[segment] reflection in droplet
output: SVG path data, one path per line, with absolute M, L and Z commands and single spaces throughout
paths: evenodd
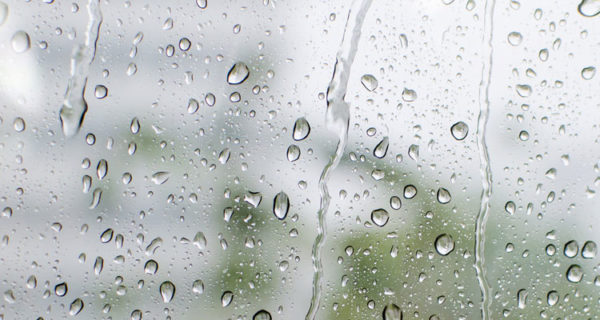
M 70 305 L 69 310 L 69 314 L 72 316 L 74 316 L 80 313 L 84 307 L 84 303 L 80 298 L 76 298 Z
M 273 208 L 273 212 L 276 217 L 280 220 L 284 220 L 286 217 L 290 207 L 288 195 L 282 191 L 277 194 L 274 199 Z
M 108 90 L 104 85 L 96 85 L 94 93 L 96 98 L 101 99 L 105 98 L 107 96 Z
M 66 283 L 61 283 L 56 285 L 54 290 L 56 295 L 60 297 L 62 297 L 66 295 L 68 291 L 68 287 Z
M 228 73 L 227 78 L 227 82 L 232 85 L 237 85 L 242 83 L 248 78 L 249 74 L 249 70 L 246 64 L 242 62 L 236 62 L 231 68 Z
M 174 284 L 170 281 L 166 281 L 161 284 L 159 289 L 162 299 L 164 303 L 169 303 L 173 298 L 175 294 L 176 289 Z
M 30 38 L 28 34 L 24 31 L 20 30 L 20 31 L 15 32 L 11 40 L 11 45 L 13 49 L 16 53 L 23 53 L 29 50 L 31 45 L 30 42 Z
M 400 209 L 402 205 L 401 200 L 398 196 L 392 196 L 390 199 L 390 207 L 395 210 L 396 210 Z
M 596 72 L 596 68 L 592 66 L 588 66 L 590 67 L 586 67 L 581 70 L 581 74 L 582 78 L 586 80 L 590 80 L 594 77 Z
M 187 51 L 189 50 L 191 46 L 191 42 L 188 38 L 184 37 L 180 39 L 179 44 L 179 48 L 183 51 Z
M 192 292 L 196 294 L 202 294 L 204 291 L 204 284 L 202 280 L 195 280 L 192 285 Z
M 311 129 L 309 124 L 307 120 L 303 117 L 296 119 L 294 126 L 292 136 L 294 140 L 299 141 L 304 140 L 309 134 Z
M 234 297 L 233 293 L 230 291 L 225 291 L 222 295 L 221 299 L 221 303 L 223 307 L 226 307 L 230 305 Z
M 382 227 L 386 225 L 389 220 L 389 216 L 388 212 L 384 209 L 380 208 L 380 209 L 373 210 L 371 214 L 371 219 L 376 226 Z
M 435 243 L 435 248 L 438 253 L 443 256 L 445 256 L 452 252 L 454 249 L 455 244 L 453 239 L 450 235 L 446 234 L 441 234 L 436 238 Z
M 514 46 L 518 46 L 522 41 L 522 35 L 518 32 L 513 32 L 515 31 L 508 33 L 507 39 L 510 44 Z
M 215 95 L 211 93 L 207 93 L 205 97 L 205 101 L 207 105 L 211 107 L 215 105 L 216 101 L 216 99 Z
M 108 170 L 108 164 L 106 160 L 104 159 L 102 159 L 98 162 L 96 170 L 97 176 L 101 181 L 107 174 Z
M 144 272 L 147 274 L 153 275 L 156 274 L 157 271 L 159 266 L 157 262 L 154 260 L 151 259 L 147 261 L 144 266 Z
M 413 89 L 404 88 L 401 95 L 402 95 L 402 99 L 406 102 L 412 102 L 416 100 L 417 96 L 417 95 L 416 91 L 412 90 Z
M 293 144 L 289 146 L 287 150 L 287 159 L 291 162 L 293 162 L 299 159 L 301 153 L 300 149 L 297 145 L 293 145 Z
M 519 309 L 525 309 L 526 306 L 528 293 L 527 292 L 525 289 L 522 289 L 517 292 L 517 305 Z
M 505 211 L 511 215 L 513 215 L 516 211 L 516 206 L 514 202 L 512 201 L 508 201 L 505 205 Z
M 579 247 L 576 241 L 574 240 L 570 240 L 572 241 L 567 242 L 564 247 L 564 255 L 569 258 L 573 258 L 573 257 L 577 256 L 577 255 L 579 251 Z
M 451 133 L 454 138 L 459 141 L 465 139 L 468 134 L 469 129 L 467 124 L 461 121 L 460 121 L 458 122 L 457 122 L 451 126 Z
M 199 107 L 199 103 L 196 99 L 192 98 L 191 98 L 188 100 L 188 104 L 187 111 L 189 114 L 193 114 L 198 111 Z
M 98 256 L 95 260 L 93 268 L 94 272 L 95 275 L 98 276 L 100 275 L 103 269 L 103 264 L 104 260 L 102 257 Z
M 244 194 L 243 201 L 251 205 L 252 207 L 257 208 L 260 204 L 262 200 L 262 194 L 259 192 L 255 192 L 249 191 L 248 193 Z
M 362 84 L 367 90 L 372 92 L 373 91 L 378 87 L 378 82 L 376 78 L 372 75 L 370 74 L 366 74 L 361 77 L 361 82 Z
M 16 117 L 13 123 L 13 127 L 16 132 L 21 132 L 25 130 L 26 126 L 26 124 L 23 118 L 20 117 Z
M 583 277 L 583 272 L 582 268 L 578 265 L 571 265 L 568 269 L 566 275 L 568 281 L 570 282 L 577 283 L 581 281 Z
M 516 90 L 519 96 L 524 97 L 528 97 L 530 96 L 532 92 L 532 88 L 528 85 L 524 84 L 519 84 L 516 86 Z
M 100 239 L 102 243 L 107 243 L 111 241 L 113 237 L 114 232 L 112 228 L 108 228 L 101 234 Z
M 161 185 L 165 183 L 170 177 L 170 173 L 168 172 L 160 171 L 153 174 L 151 179 L 153 183 L 157 185 Z
M 203 9 L 207 8 L 207 0 L 196 0 L 196 3 L 199 8 Z
M 580 14 L 586 17 L 593 17 L 599 14 L 600 14 L 600 0 L 582 0 L 578 6 L 578 10 Z
M 540 60 L 544 62 L 548 60 L 549 56 L 549 52 L 548 49 L 544 49 L 546 48 L 542 49 L 541 49 L 538 54 Z
M 547 297 L 547 302 L 549 306 L 553 306 L 557 303 L 559 299 L 559 295 L 556 291 L 552 290 L 553 291 L 548 292 Z

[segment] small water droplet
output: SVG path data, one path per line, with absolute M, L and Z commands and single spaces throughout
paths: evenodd
M 104 85 L 96 85 L 94 93 L 96 98 L 101 99 L 105 98 L 107 96 L 108 90 Z
M 174 284 L 170 281 L 166 281 L 161 284 L 159 289 L 162 299 L 164 303 L 169 303 L 173 298 L 175 294 L 176 289 Z
M 388 212 L 384 209 L 380 208 L 380 209 L 373 210 L 371 214 L 371 219 L 376 226 L 382 227 L 386 225 L 389 220 L 389 216 Z
M 296 119 L 293 129 L 293 132 L 292 136 L 294 140 L 299 141 L 304 140 L 309 134 L 311 129 L 309 124 L 307 120 L 303 117 Z
M 198 7 L 202 9 L 206 9 L 207 7 L 207 0 L 196 0 L 196 3 Z
M 153 275 L 156 274 L 157 271 L 159 266 L 157 262 L 154 260 L 151 259 L 147 261 L 144 266 L 144 272 L 147 274 Z
M 414 144 L 413 143 L 410 147 L 409 145 L 408 154 L 409 156 L 412 160 L 417 161 L 419 157 L 419 146 Z
M 599 14 L 600 14 L 600 0 L 582 0 L 578 6 L 578 12 L 582 15 L 586 17 L 593 17 Z
M 0 2 L 0 26 L 2 26 L 8 17 L 9 9 L 8 5 L 1 1 Z
M 384 158 L 387 153 L 389 146 L 389 140 L 387 136 L 386 136 L 377 144 L 373 151 L 373 155 L 377 158 L 382 159 L 380 158 Z
M 521 141 L 525 141 L 529 140 L 529 133 L 527 131 L 523 130 L 519 132 L 519 138 Z
M 581 74 L 582 78 L 586 80 L 590 80 L 594 77 L 596 72 L 596 68 L 592 66 L 587 66 L 589 67 L 586 67 L 581 70 Z M 600 1 L 599 2 L 600 4 Z
M 218 161 L 222 164 L 226 164 L 229 160 L 231 155 L 230 149 L 228 148 L 224 148 L 220 153 L 218 157 Z
M 576 265 L 571 265 L 568 269 L 566 275 L 568 281 L 573 283 L 577 283 L 581 281 L 583 277 L 583 272 L 582 268 L 578 265 L 574 264 Z
M 195 236 L 194 235 L 193 243 L 199 250 L 203 250 L 206 248 L 207 242 L 207 241 L 203 232 L 197 232 Z
M 443 188 L 439 188 L 437 192 L 437 200 L 442 204 L 446 204 L 451 201 L 451 195 L 447 189 Z
M 544 62 L 548 60 L 549 56 L 549 52 L 548 49 L 544 49 L 546 48 L 542 49 L 541 49 L 538 54 L 540 60 Z
M 71 316 L 75 316 L 81 312 L 84 307 L 84 302 L 79 298 L 77 298 L 71 303 L 69 309 L 69 313 Z
M 187 51 L 190 49 L 191 45 L 191 41 L 187 38 L 184 37 L 180 39 L 179 44 L 179 48 L 183 51 Z
M 390 199 L 390 207 L 395 210 L 399 210 L 401 208 L 402 204 L 401 199 L 397 196 L 392 196 Z
M 107 243 L 111 241 L 113 237 L 114 232 L 113 229 L 109 228 L 102 233 L 100 237 L 100 241 L 103 243 Z
M 406 102 L 412 102 L 416 100 L 417 96 L 417 95 L 416 91 L 412 90 L 413 89 L 404 88 L 402 92 L 402 99 Z
M 249 74 L 249 70 L 246 64 L 242 62 L 236 62 L 231 68 L 228 73 L 227 78 L 227 82 L 232 85 L 238 85 L 242 83 L 248 78 Z
M 97 176 L 100 180 L 101 180 L 106 177 L 108 170 L 108 165 L 106 160 L 104 159 L 102 159 L 98 162 L 96 170 Z
M 196 294 L 202 294 L 204 291 L 204 284 L 202 280 L 195 280 L 192 285 L 192 292 Z
M 564 255 L 569 258 L 573 258 L 574 257 L 578 254 L 579 250 L 579 247 L 576 241 L 572 240 L 568 242 L 567 242 L 564 247 Z
M 16 117 L 13 123 L 13 127 L 15 131 L 19 132 L 23 132 L 26 128 L 26 124 L 23 118 L 19 117 Z
M 225 307 L 229 306 L 231 303 L 234 297 L 233 293 L 230 291 L 225 291 L 222 295 L 221 300 L 222 306 Z
M 137 72 L 137 65 L 134 63 L 130 63 L 127 68 L 126 73 L 127 76 L 132 76 L 136 74 Z
M 248 193 L 244 194 L 244 199 L 243 197 L 244 202 L 245 202 L 249 204 L 255 208 L 257 208 L 260 204 L 262 200 L 262 194 L 259 192 L 255 192 L 249 191 Z
M 378 86 L 378 81 L 373 75 L 369 74 L 366 74 L 361 77 L 361 82 L 362 84 L 365 88 L 366 89 L 371 92 L 375 90 Z
M 282 191 L 275 196 L 273 204 L 273 212 L 276 217 L 280 220 L 284 220 L 286 217 L 288 213 L 290 205 L 289 203 L 289 199 L 287 195 L 287 194 Z
M 524 84 L 519 84 L 516 86 L 516 90 L 519 96 L 524 97 L 528 97 L 530 96 L 532 92 L 532 88 L 528 85 Z
M 512 201 L 508 201 L 505 205 L 505 211 L 511 215 L 513 215 L 516 211 L 516 206 L 514 202 Z
M 469 129 L 467 124 L 461 121 L 460 121 L 458 122 L 457 122 L 451 126 L 451 133 L 454 138 L 459 141 L 465 139 L 468 134 Z
M 211 107 L 215 105 L 216 99 L 216 97 L 211 93 L 207 93 L 205 97 L 205 101 L 207 105 Z
M 451 253 L 454 249 L 455 244 L 453 239 L 450 235 L 446 234 L 441 234 L 436 238 L 435 243 L 435 248 L 439 255 L 445 256 Z
M 137 309 L 133 311 L 132 312 L 130 316 L 130 320 L 141 320 L 143 319 L 143 315 L 141 310 Z
M 136 117 L 135 117 L 131 120 L 130 127 L 130 132 L 135 135 L 136 134 L 138 134 L 140 130 L 140 123 L 138 118 Z
M 187 111 L 189 114 L 193 114 L 198 111 L 199 107 L 199 103 L 196 99 L 192 98 L 190 98 L 188 102 Z
M 522 289 L 517 292 L 517 304 L 519 309 L 525 309 L 526 306 L 528 293 L 527 292 L 525 289 Z
M 549 306 L 553 306 L 558 302 L 559 298 L 559 294 L 555 291 L 549 291 L 547 295 L 547 302 Z
M 163 30 L 171 30 L 173 27 L 174 23 L 173 19 L 169 17 L 164 21 L 163 26 L 162 25 Z
M 30 38 L 28 34 L 24 31 L 20 30 L 20 31 L 15 32 L 11 40 L 11 44 L 13 49 L 16 53 L 23 53 L 29 50 L 31 45 L 30 42 Z
M 98 277 L 101 273 L 103 269 L 103 264 L 104 260 L 103 258 L 98 256 L 95 260 L 93 268 L 94 270 L 94 274 Z

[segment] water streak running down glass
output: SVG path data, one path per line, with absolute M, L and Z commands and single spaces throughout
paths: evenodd
M 276 0 L 236 1 L 20 1 L 0 0 L 0 320 L 15 319 L 369 319 L 599 319 L 598 195 L 600 184 L 600 122 L 599 85 L 600 1 L 439 0 L 423 1 L 366 0 L 305 2 Z

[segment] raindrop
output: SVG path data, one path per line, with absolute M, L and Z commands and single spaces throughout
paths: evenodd
M 230 291 L 225 291 L 222 295 L 221 299 L 221 303 L 223 307 L 226 307 L 230 305 L 234 297 L 233 293 Z
M 371 214 L 371 219 L 376 226 L 382 227 L 386 225 L 389 220 L 389 216 L 388 212 L 384 209 L 380 208 L 380 209 L 373 210 Z
M 104 85 L 96 85 L 94 93 L 96 98 L 101 99 L 105 98 L 107 96 L 108 90 Z
M 396 210 L 400 209 L 402 205 L 401 200 L 398 196 L 392 196 L 390 199 L 390 207 L 395 210 Z
M 207 0 L 196 0 L 196 3 L 198 7 L 202 9 L 206 9 L 207 7 Z
M 549 53 L 548 49 L 541 49 L 538 54 L 540 60 L 544 62 L 548 60 L 549 54 Z
M 525 309 L 526 306 L 528 293 L 527 292 L 525 289 L 522 289 L 517 292 L 517 304 L 519 309 Z
M 549 291 L 547 295 L 547 302 L 549 306 L 553 306 L 558 302 L 559 298 L 559 294 L 555 291 Z
M 406 34 L 400 34 L 399 38 L 400 42 L 400 46 L 403 48 L 407 48 L 408 46 L 408 40 Z
M 195 280 L 192 285 L 192 292 L 196 294 L 202 294 L 204 291 L 204 285 L 202 280 Z
M 272 318 L 271 314 L 265 310 L 260 310 L 253 316 L 253 320 L 271 320 Z
M 207 241 L 204 234 L 201 232 L 197 232 L 193 240 L 193 245 L 194 245 L 200 250 L 206 249 Z
M 198 111 L 199 107 L 199 103 L 196 99 L 190 98 L 188 102 L 187 112 L 190 114 L 193 114 Z
M 529 140 L 529 133 L 527 131 L 523 130 L 519 133 L 519 138 L 521 141 L 525 141 Z
M 26 124 L 23 118 L 19 117 L 16 117 L 13 123 L 13 127 L 15 131 L 20 132 L 24 131 L 26 127 Z
M 211 93 L 207 93 L 205 97 L 205 101 L 207 105 L 211 107 L 215 105 L 216 99 L 216 97 Z
M 444 188 L 439 188 L 437 192 L 437 200 L 442 204 L 446 204 L 451 201 L 451 196 L 448 190 Z
M 524 84 L 519 84 L 516 86 L 516 90 L 519 96 L 524 97 L 528 97 L 530 96 L 532 92 L 532 88 L 528 85 Z
M 156 274 L 157 271 L 159 266 L 157 262 L 154 260 L 151 259 L 147 261 L 144 266 L 144 272 L 147 274 L 153 275 Z
M 227 82 L 232 85 L 237 85 L 242 83 L 248 78 L 249 74 L 249 70 L 245 63 L 241 62 L 236 62 L 231 68 L 228 73 L 227 78 Z
M 443 256 L 445 256 L 452 252 L 454 249 L 455 244 L 453 239 L 450 235 L 446 234 L 441 234 L 436 238 L 435 243 L 435 248 L 438 253 Z
M 577 256 L 577 255 L 579 251 L 579 247 L 576 241 L 574 240 L 570 240 L 572 241 L 567 242 L 564 247 L 564 255 L 569 258 L 573 258 L 573 257 Z
M 255 192 L 249 191 L 248 193 L 244 194 L 244 199 L 243 197 L 244 202 L 245 202 L 251 205 L 255 208 L 257 208 L 261 202 L 262 200 L 262 194 L 259 192 Z
M 467 124 L 461 121 L 460 121 L 458 122 L 457 122 L 451 126 L 451 133 L 454 138 L 459 141 L 465 139 L 468 134 L 469 129 Z
M 62 297 L 66 295 L 68 291 L 68 287 L 66 283 L 62 282 L 64 283 L 57 284 L 55 287 L 55 294 L 60 297 Z
M 94 270 L 94 274 L 98 277 L 101 273 L 103 269 L 103 264 L 104 260 L 103 258 L 98 256 L 95 260 L 93 268 Z
M 580 14 L 586 17 L 592 17 L 598 15 L 600 12 L 600 0 L 582 0 L 580 4 L 578 6 L 578 10 Z
M 287 195 L 287 194 L 282 191 L 275 196 L 273 204 L 273 212 L 276 217 L 280 220 L 284 220 L 286 217 L 288 213 L 290 205 L 289 203 L 289 199 Z
M 108 170 L 108 165 L 106 160 L 104 159 L 102 159 L 98 162 L 96 170 L 97 176 L 101 181 L 107 174 Z
M 307 120 L 303 117 L 296 119 L 294 126 L 292 136 L 294 140 L 299 141 L 304 140 L 309 134 L 311 129 L 309 124 Z
M 399 307 L 397 305 L 392 303 L 383 308 L 383 320 L 402 320 L 403 316 L 403 314 Z
M 586 259 L 592 259 L 596 256 L 597 250 L 597 245 L 592 241 L 586 241 L 583 246 L 581 252 L 582 257 Z
M 404 189 L 404 197 L 407 199 L 411 199 L 415 197 L 417 193 L 417 189 L 415 186 L 411 185 L 407 185 Z
M 134 63 L 130 63 L 127 68 L 126 73 L 127 76 L 132 76 L 137 73 L 137 65 Z
M 161 185 L 165 183 L 170 177 L 170 173 L 168 172 L 160 171 L 153 174 L 151 179 L 153 183 L 157 185 Z
M 162 25 L 163 30 L 171 30 L 173 27 L 174 22 L 173 19 L 169 17 L 164 21 L 163 26 Z
M 130 320 L 142 320 L 142 311 L 137 309 L 133 311 L 132 312 L 130 316 Z
M 522 35 L 518 32 L 510 32 L 508 35 L 507 39 L 510 45 L 517 46 L 522 42 Z
M 173 298 L 175 294 L 176 289 L 174 284 L 170 281 L 166 281 L 161 284 L 159 289 L 162 299 L 164 303 L 169 303 Z
M 413 89 L 404 88 L 402 92 L 402 99 L 406 102 L 412 102 L 416 100 L 417 96 L 417 95 L 416 91 L 412 90 Z
M 113 229 L 109 228 L 108 228 L 101 234 L 100 239 L 102 243 L 107 243 L 111 241 L 113 237 Z
M 408 154 L 409 156 L 412 160 L 417 161 L 419 157 L 419 146 L 414 144 L 413 143 L 410 147 L 409 145 Z
M 587 80 L 591 80 L 595 75 L 596 71 L 595 67 L 591 66 L 587 67 L 586 67 L 581 70 L 581 75 L 583 79 Z M 600 1 L 599 2 L 600 4 Z
M 0 1 L 0 26 L 3 25 L 7 18 L 9 11 L 8 4 L 7 6 L 4 2 Z
M 386 136 L 377 144 L 373 151 L 373 155 L 377 158 L 382 159 L 380 158 L 384 158 L 387 153 L 389 145 L 389 140 L 387 136 Z
M 16 53 L 23 53 L 29 50 L 30 48 L 30 38 L 28 34 L 24 31 L 21 30 L 16 32 L 13 36 L 11 40 L 11 44 L 13 49 Z M 0 7 L 0 11 L 2 10 Z M 1 21 L 2 17 L 0 17 Z
M 79 314 L 84 307 L 84 303 L 80 298 L 76 298 L 71 304 L 69 310 L 69 314 L 72 316 Z
M 516 206 L 514 202 L 512 201 L 508 201 L 505 205 L 505 211 L 511 215 L 513 215 L 516 211 Z
M 301 152 L 300 153 L 300 148 L 296 145 L 293 144 L 289 146 L 287 150 L 287 159 L 291 162 L 293 162 L 299 159 Z
M 362 84 L 365 88 L 366 89 L 371 92 L 375 90 L 378 86 L 378 82 L 376 78 L 372 75 L 370 74 L 366 74 L 361 77 L 361 82 Z
M 577 283 L 581 281 L 583 277 L 583 272 L 582 268 L 578 265 L 571 265 L 568 269 L 566 275 L 568 281 L 570 282 Z
M 130 130 L 133 135 L 138 134 L 140 130 L 140 123 L 137 117 L 134 117 L 131 122 L 130 125 Z
M 190 49 L 191 45 L 191 41 L 187 38 L 183 37 L 185 38 L 181 38 L 179 42 L 179 48 L 183 51 L 187 51 Z

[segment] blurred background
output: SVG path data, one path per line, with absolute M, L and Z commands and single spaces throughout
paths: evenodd
M 336 149 L 338 137 L 326 127 L 327 91 L 344 35 L 352 1 L 231 0 L 119 1 L 0 0 L 0 319 L 305 319 L 313 294 L 312 248 L 318 233 L 319 177 Z M 489 319 L 600 319 L 600 261 L 597 255 L 600 172 L 600 76 L 594 74 L 600 62 L 600 0 L 541 1 L 491 0 L 373 0 L 364 18 L 345 94 L 350 110 L 348 144 L 327 185 L 332 200 L 325 215 L 326 234 L 321 253 L 323 270 L 317 319 L 400 319 L 389 310 L 401 310 L 404 319 L 482 319 L 482 284 L 488 290 Z M 487 220 L 480 244 L 483 249 L 485 285 L 475 270 L 477 221 Z M 486 164 L 492 175 L 488 212 L 481 217 L 484 174 Z M 488 110 L 485 135 L 477 126 L 481 110 Z M 484 138 L 489 156 L 488 164 L 480 162 Z

